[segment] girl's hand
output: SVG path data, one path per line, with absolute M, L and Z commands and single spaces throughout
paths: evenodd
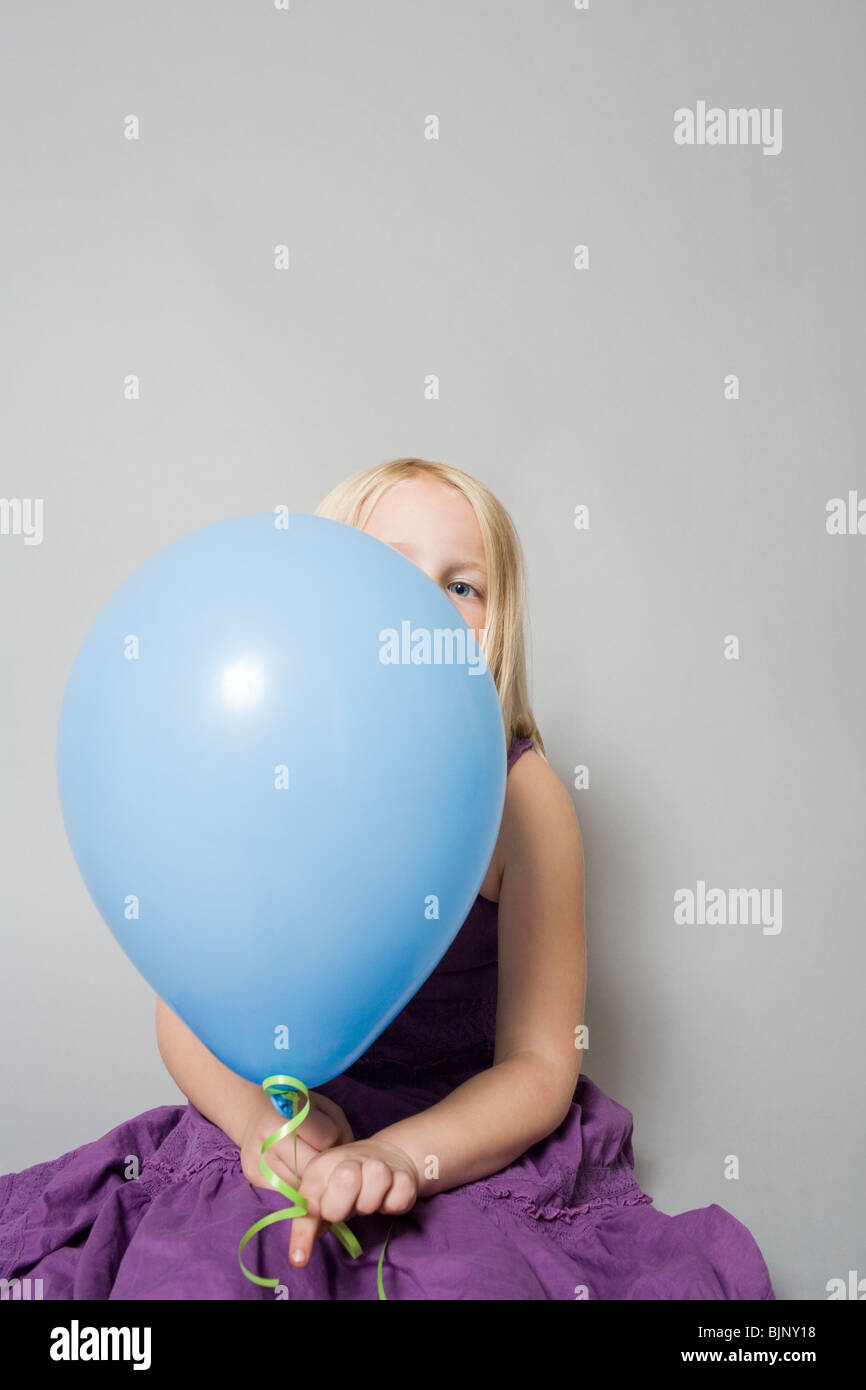
M 291 1264 L 299 1266 L 307 1262 L 315 1239 L 329 1231 L 331 1223 L 349 1220 L 353 1214 L 369 1214 L 378 1210 L 390 1214 L 401 1214 L 411 1209 L 418 1197 L 419 1179 L 414 1163 L 404 1151 L 394 1144 L 373 1138 L 347 1143 L 320 1153 L 310 1161 L 303 1175 L 299 1191 L 308 1202 L 308 1216 L 293 1218 L 289 1255 Z
M 298 1128 L 266 1151 L 264 1160 L 277 1176 L 297 1190 L 307 1166 L 313 1158 L 337 1146 L 352 1143 L 354 1136 L 345 1114 L 338 1104 L 313 1090 L 309 1094 L 310 1112 Z M 286 1122 L 264 1091 L 249 1115 L 240 1148 L 242 1171 L 252 1185 L 277 1191 L 261 1171 L 259 1164 L 263 1142 Z M 295 1167 L 295 1141 L 297 1137 L 297 1171 Z

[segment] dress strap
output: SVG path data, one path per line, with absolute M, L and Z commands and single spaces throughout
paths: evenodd
M 532 736 L 516 739 L 512 744 L 507 756 L 507 770 L 510 770 L 516 760 L 526 751 L 532 746 L 533 742 Z

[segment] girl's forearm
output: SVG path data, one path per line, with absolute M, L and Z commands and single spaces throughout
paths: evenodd
M 442 1100 L 426 1110 L 384 1128 L 371 1137 L 397 1145 L 412 1159 L 419 1176 L 418 1197 L 424 1197 L 486 1177 L 509 1165 L 535 1143 L 551 1134 L 564 1119 L 573 1095 L 573 1086 L 564 1103 L 563 1078 L 541 1056 L 523 1052 L 472 1076 Z
M 241 1077 L 221 1063 L 159 998 L 156 1005 L 157 1041 L 162 1060 L 179 1088 L 204 1117 L 221 1129 L 239 1147 L 248 1116 L 264 1094 L 262 1088 Z M 279 1116 L 274 1109 L 275 1129 L 280 1125 Z

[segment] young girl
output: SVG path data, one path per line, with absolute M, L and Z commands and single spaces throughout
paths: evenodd
M 308 1215 L 283 1222 L 266 1227 L 243 1252 L 247 1267 L 278 1280 L 291 1299 L 376 1299 L 378 1254 L 387 1239 L 382 1281 L 390 1299 L 774 1299 L 766 1264 L 749 1230 L 717 1204 L 671 1217 L 657 1211 L 633 1175 L 632 1116 L 581 1072 L 580 1031 L 585 1003 L 584 870 L 580 832 L 570 794 L 549 765 L 527 696 L 523 628 L 523 568 L 519 541 L 507 512 L 484 485 L 456 468 L 402 458 L 350 478 L 326 496 L 316 513 L 360 528 L 408 556 L 446 593 L 482 643 L 499 695 L 508 743 L 506 798 L 498 840 L 479 894 L 464 924 L 431 976 L 362 1057 L 343 1074 L 311 1094 L 311 1112 L 295 1133 L 267 1150 L 270 1168 L 308 1200 Z M 148 1111 L 80 1149 L 0 1180 L 0 1277 L 43 1278 L 45 1298 L 274 1298 L 274 1292 L 247 1279 L 238 1264 L 237 1243 L 252 1222 L 287 1205 L 259 1170 L 262 1143 L 283 1123 L 265 1092 L 224 1067 L 161 1001 L 157 1001 L 157 1034 L 161 1057 L 190 1104 Z M 347 1220 L 364 1251 L 354 1260 L 328 1229 Z

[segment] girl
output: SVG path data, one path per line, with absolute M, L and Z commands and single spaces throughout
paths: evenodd
M 550 766 L 528 702 L 523 637 L 523 569 L 519 541 L 507 512 L 483 484 L 452 466 L 401 458 L 359 474 L 331 491 L 316 513 L 360 528 L 408 556 L 442 588 L 481 642 L 498 691 L 508 743 L 506 797 L 498 840 L 478 897 L 464 924 L 431 976 L 356 1064 L 311 1095 L 311 1112 L 296 1132 L 267 1151 L 269 1167 L 307 1199 L 308 1215 L 292 1219 L 288 1263 L 283 1221 L 265 1228 L 243 1256 L 260 1273 L 278 1276 L 291 1299 L 375 1299 L 378 1252 L 387 1239 L 386 1297 L 409 1299 L 774 1299 L 766 1264 L 749 1230 L 717 1204 L 671 1217 L 656 1210 L 633 1176 L 632 1114 L 603 1093 L 581 1070 L 580 1030 L 585 1003 L 584 870 L 580 831 L 570 795 Z M 43 1277 L 46 1298 L 272 1298 L 274 1293 L 245 1279 L 237 1260 L 238 1238 L 264 1212 L 286 1207 L 258 1167 L 263 1142 L 281 1123 L 265 1092 L 224 1067 L 161 1001 L 156 1002 L 160 1055 L 190 1104 L 153 1109 L 71 1154 L 0 1179 L 0 1276 Z M 354 1260 L 328 1231 L 337 1221 L 349 1221 L 364 1253 Z

